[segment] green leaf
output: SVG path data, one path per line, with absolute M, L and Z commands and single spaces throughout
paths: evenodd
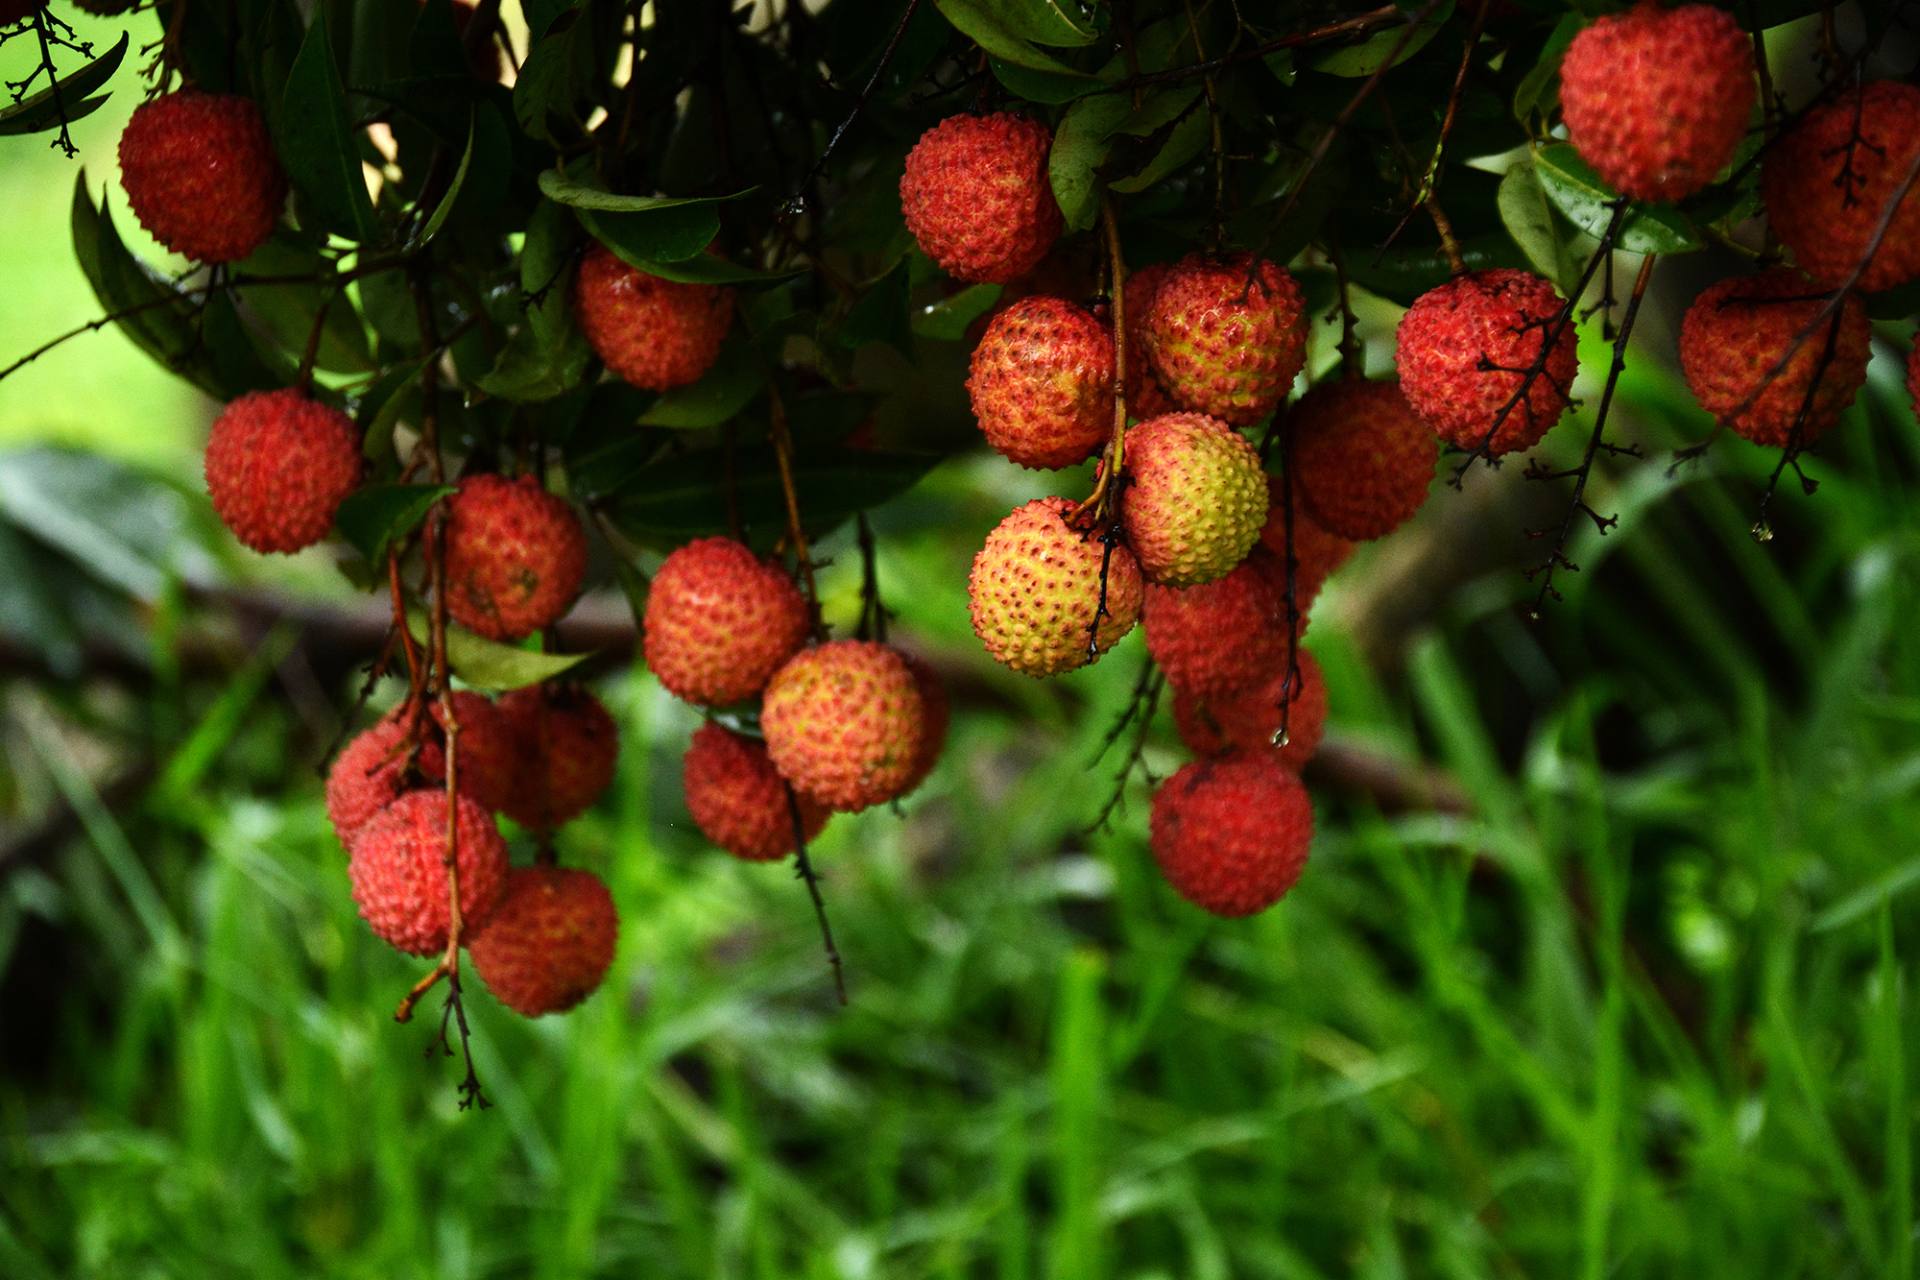
M 1555 283 L 1564 293 L 1573 287 L 1578 278 L 1582 264 L 1575 260 L 1532 162 L 1528 159 L 1516 162 L 1501 179 L 1497 197 L 1499 213 L 1510 235 L 1536 271 Z
M 566 323 L 556 332 L 544 334 L 531 322 L 515 330 L 490 370 L 477 379 L 478 388 L 489 395 L 518 402 L 535 402 L 555 398 L 576 387 L 584 376 L 591 354 L 585 339 L 571 323 Z
M 950 296 L 923 307 L 910 316 L 911 330 L 920 337 L 937 341 L 959 341 L 963 339 L 969 326 L 995 304 L 1003 293 L 1003 286 L 996 284 L 977 284 L 962 289 Z
M 805 267 L 795 267 L 779 272 L 768 272 L 737 264 L 711 254 L 699 253 L 683 260 L 665 261 L 634 257 L 622 252 L 618 244 L 608 243 L 607 247 L 629 264 L 646 273 L 664 279 L 687 283 L 765 285 L 776 283 L 805 273 Z
M 1049 163 L 1049 177 L 1052 190 L 1070 230 L 1085 230 L 1093 225 L 1098 212 L 1098 184 L 1095 172 L 1108 156 L 1112 136 L 1133 111 L 1126 95 L 1106 94 L 1079 100 L 1070 106 L 1055 132 Z
M 702 429 L 718 426 L 732 419 L 751 402 L 765 385 L 764 371 L 755 361 L 750 343 L 738 338 L 725 343 L 713 366 L 695 383 L 663 393 L 637 420 L 643 425 L 679 429 Z
M 1450 0 L 1434 10 L 1410 33 L 1405 25 L 1382 30 L 1360 43 L 1322 55 L 1308 64 L 1314 69 L 1336 76 L 1348 78 L 1367 78 L 1387 65 L 1399 65 L 1416 54 L 1430 42 L 1452 15 L 1455 6 Z
M 1451 265 L 1440 247 L 1406 249 L 1394 248 L 1382 252 L 1365 243 L 1349 248 L 1346 267 L 1353 282 L 1380 297 L 1407 306 L 1421 294 L 1449 280 L 1453 274 Z M 1468 271 L 1476 271 L 1499 267 L 1525 267 L 1528 263 L 1507 235 L 1497 232 L 1463 241 L 1459 246 Z
M 1030 24 L 1024 20 L 1010 17 L 1003 11 L 1018 8 L 1017 0 L 935 0 L 936 7 L 952 26 L 989 54 L 1016 65 L 1066 76 L 1079 76 L 1083 74 L 1034 47 L 1022 29 Z M 1071 43 L 1085 43 L 1089 40 L 1079 40 Z
M 679 197 L 635 196 L 615 194 L 599 187 L 573 179 L 555 170 L 547 169 L 540 172 L 538 184 L 543 194 L 556 203 L 575 208 L 620 213 L 645 213 L 687 207 L 707 207 L 740 199 L 759 188 L 751 187 L 723 196 Z
M 1206 149 L 1211 134 L 1206 111 L 1190 105 L 1188 112 L 1174 123 L 1162 145 L 1151 161 L 1134 175 L 1108 183 L 1112 191 L 1127 194 L 1135 194 L 1149 189 L 1190 163 Z
M 1057 47 L 1079 47 L 1093 43 L 1099 36 L 1099 28 L 1081 13 L 1073 0 L 971 0 L 974 8 L 989 15 L 1002 28 L 1018 37 L 1040 44 Z
M 395 484 L 366 485 L 347 496 L 336 513 L 335 526 L 343 538 L 358 551 L 370 565 L 379 566 L 385 560 L 389 547 L 403 539 L 417 527 L 437 501 L 456 491 L 450 486 Z
M 1065 74 L 1036 70 L 1020 66 L 997 57 L 989 57 L 989 66 L 996 79 L 1017 97 L 1029 102 L 1052 105 L 1064 103 L 1101 91 L 1105 87 L 1102 81 L 1075 73 Z
M 1603 235 L 1612 218 L 1612 204 L 1621 198 L 1580 159 L 1571 144 L 1557 143 L 1535 150 L 1534 159 L 1539 179 L 1549 199 L 1576 227 L 1597 238 Z M 1634 204 L 1623 223 L 1615 246 L 1626 252 L 1671 255 L 1703 249 L 1705 240 L 1687 217 L 1672 206 Z
M 23 100 L 0 110 L 0 136 L 24 135 L 58 127 L 64 117 L 69 124 L 90 114 L 105 102 L 108 95 L 92 95 L 110 79 L 124 58 L 130 38 L 124 33 L 113 47 L 72 74 Z
M 1587 22 L 1580 13 L 1569 13 L 1561 18 L 1548 38 L 1537 60 L 1515 88 L 1513 103 L 1513 117 L 1524 125 L 1537 112 L 1543 116 L 1549 114 L 1557 102 L 1558 72 L 1563 55 L 1573 39 Z
M 683 541 L 692 537 L 728 531 L 728 462 L 725 448 L 713 448 L 675 456 L 640 471 L 634 478 L 632 493 L 617 500 L 609 512 L 617 527 L 635 538 L 654 543 Z M 856 513 L 903 493 L 943 459 L 940 455 L 877 452 L 835 447 L 795 458 L 794 476 L 806 528 L 821 533 L 835 527 Z M 742 523 L 769 531 L 781 528 L 785 519 L 784 495 L 772 449 L 763 445 L 738 449 L 733 463 L 734 495 Z
M 900 262 L 870 286 L 850 308 L 834 332 L 834 340 L 844 348 L 852 350 L 877 342 L 889 344 L 906 355 L 911 355 L 911 331 L 908 318 L 911 283 L 911 257 L 903 257 Z
M 468 684 L 487 691 L 500 692 L 536 684 L 563 673 L 589 657 L 591 653 L 555 654 L 493 642 L 449 623 L 446 629 L 446 646 L 448 662 L 455 674 Z M 408 610 L 408 629 L 420 644 L 429 644 L 430 626 L 425 611 L 416 608 Z
M 464 186 L 474 153 L 475 119 L 470 115 L 467 139 L 458 166 L 443 196 L 423 227 L 417 247 L 423 247 L 432 242 L 450 215 Z
M 328 228 L 362 242 L 376 240 L 379 231 L 363 175 L 355 136 L 326 21 L 325 6 L 318 8 L 290 70 L 284 94 L 279 152 L 290 179 Z
M 703 253 L 719 231 L 719 218 L 711 207 L 683 204 L 652 213 L 613 213 L 576 209 L 576 217 L 587 231 L 624 261 L 646 264 L 683 262 Z

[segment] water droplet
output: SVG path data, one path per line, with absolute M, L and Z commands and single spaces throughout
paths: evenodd
M 1276 730 L 1271 736 L 1270 743 L 1276 748 L 1283 748 L 1290 744 L 1290 732 L 1284 727 Z
M 1753 526 L 1750 532 L 1754 540 L 1758 543 L 1764 544 L 1770 542 L 1774 536 L 1774 531 L 1770 523 L 1766 518 L 1762 517 Z
M 802 217 L 808 212 L 809 206 L 806 195 L 796 193 L 782 202 L 777 211 L 779 218 L 783 221 L 789 221 Z
M 1539 622 L 1542 618 L 1542 611 L 1537 607 L 1529 607 L 1527 614 L 1529 622 Z

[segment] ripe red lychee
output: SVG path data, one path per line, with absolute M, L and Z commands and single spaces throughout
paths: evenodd
M 1293 510 L 1293 552 L 1295 563 L 1295 607 L 1303 616 L 1311 606 L 1328 578 L 1344 564 L 1354 551 L 1355 543 L 1323 529 L 1306 511 L 1296 488 Z M 1269 513 L 1261 534 L 1261 544 L 1272 553 L 1273 578 L 1277 592 L 1285 593 L 1286 521 L 1282 483 L 1276 476 L 1268 478 L 1270 500 Z
M 459 789 L 486 810 L 498 812 L 506 807 L 524 764 L 512 727 L 497 705 L 478 693 L 461 690 L 451 695 L 458 731 L 456 768 Z M 421 767 L 430 780 L 444 780 L 444 716 L 437 698 L 429 704 L 429 715 L 435 733 L 431 752 L 422 752 Z
M 409 750 L 414 718 L 405 703 L 348 743 L 329 770 L 325 792 L 328 815 L 342 844 L 350 847 L 353 836 L 367 820 L 402 794 L 444 780 L 445 757 L 442 713 L 436 699 L 429 703 L 430 717 L 419 720 L 420 738 L 418 750 Z M 488 812 L 503 808 L 520 765 L 509 727 L 492 702 L 473 692 L 454 692 L 455 715 L 460 728 L 458 755 L 458 790 Z
M 580 330 L 608 369 L 634 386 L 660 392 L 697 382 L 714 363 L 731 324 L 735 305 L 734 292 L 730 287 L 672 281 L 646 274 L 618 258 L 602 245 L 594 244 L 582 260 L 576 282 L 574 304 Z
M 857 811 L 899 796 L 913 775 L 924 736 L 923 704 L 912 673 L 898 651 L 877 642 L 842 640 L 803 650 L 775 673 L 764 692 L 761 721 L 769 755 L 778 771 L 800 789 L 831 809 Z
M 1179 410 L 1178 406 L 1153 371 L 1146 345 L 1146 330 L 1149 316 L 1160 286 L 1171 269 L 1168 264 L 1150 264 L 1127 275 L 1123 297 L 1126 346 L 1126 400 L 1130 416 L 1139 421 Z
M 902 789 L 902 795 L 912 793 L 925 781 L 937 764 L 944 747 L 951 723 L 951 705 L 945 688 L 934 669 L 924 658 L 901 650 L 901 655 L 913 676 L 921 701 L 922 730 L 920 744 L 908 781 Z
M 1910 352 L 1907 363 L 1907 376 L 1906 383 L 1910 398 L 1915 410 L 1916 417 L 1920 417 L 1920 338 L 1917 337 Z
M 1148 650 L 1174 686 L 1198 697 L 1218 697 L 1259 682 L 1285 659 L 1284 603 L 1272 580 L 1272 566 L 1260 563 L 1269 557 L 1262 547 L 1222 579 L 1183 588 L 1148 586 L 1143 609 L 1143 624 Z
M 1264 680 L 1239 691 L 1202 700 L 1175 686 L 1172 712 L 1181 740 L 1199 756 L 1218 756 L 1240 751 L 1255 755 L 1268 754 L 1291 771 L 1298 772 L 1312 757 L 1322 740 L 1327 710 L 1327 693 L 1321 667 L 1307 650 L 1299 650 L 1300 676 L 1291 693 L 1286 744 L 1276 746 L 1272 740 L 1281 727 L 1280 709 L 1288 672 L 1283 646 L 1283 656 Z
M 500 902 L 484 926 L 471 935 L 467 945 L 475 969 L 491 993 L 505 1005 L 526 1017 L 570 1010 L 598 989 L 615 955 L 619 919 L 610 893 L 599 877 L 587 871 L 553 866 L 530 866 L 510 870 Z
M 1798 445 L 1808 445 L 1833 426 L 1864 382 L 1870 354 L 1870 323 L 1857 297 L 1848 294 L 1841 307 L 1804 338 L 1780 375 L 1766 381 L 1803 330 L 1813 323 L 1825 304 L 1819 289 L 1791 269 L 1776 267 L 1753 276 L 1727 278 L 1709 287 L 1690 306 L 1682 322 L 1679 349 L 1684 378 L 1701 406 L 1738 434 L 1758 444 L 1779 447 L 1788 444 L 1799 421 Z M 1817 389 L 1808 397 L 1816 370 L 1821 371 Z
M 1171 887 L 1193 904 L 1221 917 L 1240 917 L 1261 911 L 1277 902 L 1295 885 L 1306 863 L 1313 834 L 1312 803 L 1298 778 L 1267 754 L 1197 760 L 1181 768 L 1154 793 L 1150 818 L 1150 848 Z
M 1920 149 L 1920 86 L 1891 81 L 1876 81 L 1810 111 L 1764 155 L 1761 188 L 1770 226 L 1804 271 L 1821 284 L 1832 288 L 1846 282 L 1863 257 Z M 1920 277 L 1920 183 L 1907 188 L 1879 246 L 1857 283 L 1868 292 L 1887 289 Z
M 1568 47 L 1560 67 L 1562 112 L 1572 143 L 1589 165 L 1621 194 L 1640 200 L 1676 200 L 1705 188 L 1730 161 L 1743 135 L 1755 102 L 1754 59 L 1750 39 L 1729 13 L 1707 4 L 1689 4 L 1666 10 L 1653 0 L 1645 0 L 1626 12 L 1602 17 L 1579 32 Z
M 214 510 L 237 539 L 255 551 L 289 553 L 316 544 L 326 536 L 341 502 L 358 484 L 363 470 L 359 434 L 348 416 L 293 389 L 246 393 L 228 405 L 211 427 L 204 462 L 204 475 Z
M 514 689 L 499 700 L 498 712 L 517 751 L 518 768 L 502 808 L 509 818 L 528 830 L 549 831 L 570 821 L 591 807 L 612 782 L 618 755 L 618 728 L 602 703 L 592 693 L 577 685 L 543 684 Z
M 354 838 L 348 868 L 354 900 L 375 934 L 404 952 L 424 956 L 444 949 L 449 925 L 447 879 L 443 863 L 448 829 L 445 791 L 428 789 L 406 792 L 360 827 Z M 456 858 L 463 929 L 479 929 L 499 901 L 508 868 L 506 845 L 489 814 L 463 795 L 456 800 Z
M 1342 537 L 1361 540 L 1383 537 L 1413 515 L 1426 499 L 1439 453 L 1438 440 L 1407 402 L 1396 382 L 1341 378 L 1315 386 L 1289 413 L 1293 437 L 1291 461 L 1303 507 L 1320 526 Z
M 1107 440 L 1113 424 L 1113 344 L 1109 329 L 1085 309 L 1060 298 L 1037 295 L 1017 301 L 994 317 L 973 354 L 967 386 L 976 419 L 989 444 L 1012 461 L 1037 470 L 1065 467 L 1084 461 Z
M 973 561 L 969 577 L 969 608 L 974 630 L 993 659 L 1024 675 L 1047 676 L 1075 669 L 1089 662 L 1089 638 L 1098 614 L 1097 652 L 1105 652 L 1135 625 L 1141 608 L 1142 576 L 1133 554 L 1120 544 L 1108 547 L 1098 534 L 1073 527 L 1066 518 L 1075 505 L 1062 497 L 1030 501 L 1009 514 L 989 535 Z M 1100 613 L 1102 562 L 1106 565 L 1105 612 Z
M 406 792 L 420 787 L 425 782 L 425 769 L 416 769 L 417 776 L 409 777 L 406 725 L 389 717 L 354 737 L 339 753 L 328 772 L 325 789 L 325 801 L 329 819 L 342 845 L 350 847 L 353 839 L 364 824 Z
M 1247 440 L 1224 423 L 1197 413 L 1174 413 L 1151 419 L 1130 429 L 1125 438 L 1124 477 L 1130 482 L 1123 495 L 1122 513 L 1128 540 L 1148 581 L 1185 586 L 1221 578 L 1244 559 L 1257 540 L 1267 515 L 1268 494 L 1259 456 Z
M 514 641 L 555 622 L 570 608 L 581 587 L 586 567 L 587 541 L 579 519 L 564 500 L 543 490 L 537 478 L 476 475 L 463 478 L 446 505 L 445 561 L 449 610 L 455 620 L 478 634 L 495 640 Z
M 763 743 L 707 722 L 695 732 L 683 762 L 683 784 L 688 812 L 707 840 L 740 859 L 757 862 L 777 860 L 795 851 L 792 816 L 787 797 L 787 784 L 774 767 Z M 831 812 L 804 792 L 795 791 L 806 840 L 811 841 L 823 828 Z
M 906 225 L 925 254 L 949 274 L 966 281 L 1005 283 L 1034 270 L 1062 231 L 1062 217 L 1049 184 L 1049 159 L 1053 133 L 1043 124 L 1008 112 L 978 116 L 954 116 L 939 123 L 921 137 L 907 157 L 899 191 Z
M 1526 271 L 1499 268 L 1462 275 L 1420 296 L 1399 322 L 1396 360 L 1402 391 L 1417 413 L 1447 442 L 1465 451 L 1482 447 L 1494 456 L 1532 447 L 1566 412 L 1577 367 L 1576 333 L 1570 319 L 1556 326 L 1565 305 L 1549 281 Z
M 1284 400 L 1305 359 L 1307 329 L 1303 296 L 1295 280 L 1282 266 L 1243 253 L 1220 259 L 1193 253 L 1170 268 L 1154 293 L 1144 338 L 1153 369 L 1168 392 L 1180 405 L 1236 425 L 1249 425 L 1267 416 Z
M 165 247 L 185 257 L 207 263 L 228 263 L 247 257 L 268 238 L 285 201 L 288 186 L 258 107 L 249 98 L 184 89 L 144 102 L 133 113 L 118 143 L 121 178 L 131 208 L 141 224 Z
M 760 692 L 774 671 L 803 645 L 811 625 L 807 602 L 782 568 L 755 555 L 748 547 L 731 539 L 715 537 L 693 541 L 669 554 L 655 576 L 645 608 L 643 649 L 646 662 L 669 692 L 688 702 L 719 707 L 743 701 Z

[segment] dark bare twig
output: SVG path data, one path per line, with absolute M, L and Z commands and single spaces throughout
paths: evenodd
M 799 185 L 781 206 L 783 216 L 790 218 L 799 216 L 805 209 L 806 195 L 847 132 L 868 106 L 886 70 L 891 63 L 907 28 L 918 9 L 920 0 L 908 1 L 873 70 L 852 108 L 830 136 L 827 144 L 811 166 Z
M 1128 707 L 1109 732 L 1106 743 L 1093 763 L 1104 757 L 1131 724 L 1133 732 L 1125 758 L 1120 769 L 1115 773 L 1113 789 L 1084 833 L 1090 835 L 1107 827 L 1110 820 L 1123 806 L 1126 786 L 1137 767 L 1144 772 L 1150 785 L 1155 779 L 1143 764 L 1144 747 L 1165 682 L 1164 674 L 1148 660 L 1144 665 Z
M 797 794 L 791 784 L 783 784 L 795 842 L 795 874 L 806 886 L 814 909 L 826 956 L 833 978 L 838 1003 L 844 1007 L 848 1002 L 843 963 L 834 939 L 818 877 L 811 863 Z
M 1309 30 L 1275 38 L 1207 60 L 1180 67 L 1129 77 L 1097 91 L 1101 93 L 1132 93 L 1139 89 L 1203 77 L 1238 63 L 1260 59 L 1282 50 L 1369 34 L 1376 30 L 1392 26 L 1404 20 L 1404 14 L 1397 6 L 1389 4 Z M 1437 4 L 1429 4 L 1427 13 L 1438 8 Z M 1414 26 L 1428 15 L 1413 20 Z

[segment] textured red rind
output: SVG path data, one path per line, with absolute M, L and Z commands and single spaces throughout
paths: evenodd
M 651 586 L 643 622 L 644 659 L 670 693 L 692 703 L 719 707 L 741 702 L 759 693 L 775 670 L 805 644 L 811 616 L 805 599 L 785 571 L 734 540 L 716 537 L 697 540 L 675 550 L 665 559 Z
M 796 845 L 785 782 L 770 760 L 763 742 L 734 733 L 710 721 L 696 731 L 683 760 L 683 786 L 688 812 L 703 835 L 716 846 L 743 860 L 757 862 L 778 860 L 794 852 Z M 806 839 L 811 841 L 823 828 L 831 812 L 805 793 L 795 792 Z
M 240 542 L 258 552 L 290 553 L 318 543 L 327 535 L 341 502 L 358 485 L 363 471 L 359 434 L 348 416 L 293 389 L 247 393 L 230 403 L 211 426 L 204 461 L 204 475 L 211 502 L 218 516 Z
M 1053 134 L 1044 124 L 1006 112 L 979 116 L 954 116 L 925 132 L 907 156 L 899 190 L 906 225 L 925 254 L 949 274 L 966 281 L 1006 283 L 1034 270 L 1062 231 L 1062 217 L 1050 187 L 1048 165 Z
M 535 831 L 548 831 L 571 821 L 592 806 L 611 784 L 618 758 L 618 728 L 601 701 L 579 685 L 542 685 L 514 689 L 499 700 L 498 713 L 517 752 L 518 766 L 501 807 L 517 824 Z
M 1145 266 L 1128 275 L 1123 295 L 1126 345 L 1126 399 L 1130 418 L 1143 420 L 1176 411 L 1180 408 L 1153 371 L 1146 345 L 1146 329 L 1154 300 L 1171 267 L 1163 263 Z
M 1305 866 L 1313 834 L 1311 800 L 1298 779 L 1269 756 L 1240 756 L 1194 761 L 1177 771 L 1154 793 L 1150 819 L 1150 845 L 1155 858 L 1171 887 L 1196 906 L 1222 917 L 1248 916 L 1272 906 L 1292 888 Z
M 1133 627 L 1140 614 L 1143 580 L 1135 556 L 1122 545 L 1108 549 L 1097 535 L 1071 527 L 1065 518 L 1075 505 L 1063 498 L 1049 497 L 1019 506 L 990 532 L 969 573 L 969 610 L 974 630 L 991 657 L 1009 668 L 1032 676 L 1048 676 L 1076 669 L 1089 661 L 1088 641 L 1100 604 L 1100 580 L 1103 558 L 1107 567 L 1106 613 L 1099 620 L 1097 649 L 1104 653 Z
M 1269 554 L 1262 547 L 1221 580 L 1182 588 L 1148 586 L 1143 607 L 1143 625 L 1148 651 L 1173 685 L 1197 697 L 1219 697 L 1259 682 L 1285 658 L 1284 599 L 1275 585 Z
M 531 475 L 510 479 L 495 474 L 464 477 L 446 504 L 445 563 L 449 611 L 455 620 L 481 636 L 497 640 L 518 640 L 557 621 L 570 608 L 584 581 L 588 545 L 579 519 L 564 500 L 546 492 Z
M 474 968 L 493 995 L 508 1007 L 529 1018 L 567 1010 L 577 1006 L 600 986 L 615 956 L 619 920 L 610 892 L 598 876 L 583 870 L 546 866 L 514 868 L 507 875 L 504 893 L 490 919 L 467 942 Z
M 1920 87 L 1894 81 L 1877 81 L 1813 109 L 1764 154 L 1761 187 L 1770 226 L 1803 270 L 1824 286 L 1835 287 L 1845 282 L 1859 263 L 1920 148 Z M 1858 287 L 1870 291 L 1888 289 L 1920 277 L 1920 183 L 1907 189 L 1875 254 L 1859 277 Z
M 287 196 L 287 183 L 258 107 L 246 97 L 184 89 L 145 102 L 133 112 L 119 142 L 120 177 L 131 209 L 141 224 L 165 247 L 188 258 L 207 263 L 228 263 L 247 257 L 269 237 Z
M 1410 407 L 1396 382 L 1340 379 L 1314 386 L 1287 416 L 1293 432 L 1291 459 L 1300 497 L 1309 515 L 1325 529 L 1346 539 L 1365 540 L 1385 536 L 1413 515 L 1426 500 L 1440 450 L 1435 435 Z
M 900 650 L 900 655 L 913 676 L 921 702 L 921 730 L 920 745 L 902 794 L 912 793 L 923 783 L 937 765 L 944 748 L 951 722 L 951 706 L 945 687 L 930 664 L 919 656 Z
M 1292 692 L 1287 744 L 1275 746 L 1272 738 L 1281 726 L 1280 706 L 1287 675 L 1285 653 L 1265 680 L 1236 692 L 1202 700 L 1175 686 L 1172 712 L 1181 740 L 1199 756 L 1217 756 L 1242 751 L 1252 754 L 1269 754 L 1283 766 L 1297 773 L 1314 755 L 1323 737 L 1328 704 L 1324 675 L 1313 655 L 1304 649 L 1299 652 L 1300 682 Z
M 900 654 L 886 645 L 860 640 L 840 640 L 801 651 L 775 674 L 764 692 L 761 717 L 768 753 L 779 772 L 797 787 L 831 809 L 857 811 L 899 796 L 913 776 L 924 734 L 921 698 L 912 672 Z
M 990 446 L 1017 464 L 1035 469 L 1053 469 L 1081 463 L 1104 443 L 1112 430 L 1114 349 L 1109 328 L 1083 308 L 1061 298 L 1042 296 L 1020 299 L 994 317 L 973 353 L 967 387 L 973 412 Z
M 696 382 L 713 365 L 732 322 L 735 300 L 731 287 L 665 280 L 639 271 L 596 243 L 581 261 L 575 286 L 574 309 L 582 333 L 609 370 L 634 386 L 660 392 Z
M 431 717 L 421 721 L 422 737 L 409 769 L 408 732 L 411 716 L 405 703 L 349 742 L 329 769 L 325 794 L 329 818 L 343 845 L 349 845 L 361 826 L 405 791 L 431 786 L 444 778 L 444 736 L 438 729 L 444 721 L 436 699 L 430 705 Z M 487 811 L 502 809 L 519 765 L 511 732 L 494 705 L 479 694 L 461 690 L 452 694 L 459 728 L 459 791 Z
M 1194 253 L 1174 265 L 1159 282 L 1147 315 L 1145 345 L 1160 383 L 1179 405 L 1235 425 L 1247 425 L 1266 417 L 1282 402 L 1305 360 L 1307 328 L 1303 296 L 1292 276 L 1281 266 L 1243 254 L 1220 259 Z
M 1128 541 L 1147 580 L 1170 585 L 1187 585 L 1219 579 L 1241 562 L 1258 539 L 1267 516 L 1268 492 L 1258 454 L 1249 441 L 1224 423 L 1197 413 L 1174 413 L 1151 419 L 1128 430 L 1123 471 L 1128 481 L 1121 508 Z
M 444 864 L 447 830 L 447 797 L 442 790 L 416 790 L 403 794 L 361 827 L 352 842 L 348 871 L 355 903 L 375 934 L 403 952 L 430 955 L 445 948 L 449 924 L 447 879 Z M 464 795 L 456 801 L 457 862 L 463 929 L 478 930 L 498 903 L 508 869 L 506 847 L 491 816 Z

